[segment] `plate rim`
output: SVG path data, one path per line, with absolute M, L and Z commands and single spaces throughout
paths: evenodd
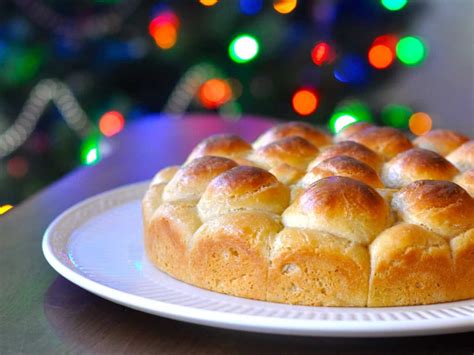
M 203 309 L 191 306 L 180 305 L 152 299 L 122 291 L 93 280 L 79 273 L 64 263 L 56 255 L 51 244 L 52 233 L 60 222 L 66 217 L 79 212 L 87 205 L 100 200 L 110 198 L 118 193 L 134 189 L 146 188 L 150 181 L 143 181 L 112 189 L 90 197 L 70 207 L 55 218 L 45 231 L 42 241 L 42 251 L 47 261 L 54 270 L 74 284 L 98 296 L 113 302 L 147 313 L 181 321 L 220 328 L 263 333 L 309 336 L 340 337 L 386 337 L 432 335 L 474 331 L 474 319 L 468 317 L 434 320 L 410 320 L 360 322 L 356 320 L 310 319 L 293 319 L 243 314 Z M 384 308 L 350 307 L 320 307 L 335 309 L 359 309 L 373 312 L 395 308 L 403 311 L 404 306 Z M 474 305 L 474 299 L 444 303 L 446 306 L 455 303 L 466 303 L 470 306 Z M 126 202 L 110 205 L 106 210 L 118 207 Z M 132 198 L 127 203 L 138 199 Z M 266 302 L 277 306 L 276 303 Z M 98 215 L 106 212 L 102 210 Z M 72 235 L 68 234 L 68 241 Z M 419 307 L 433 306 L 427 305 Z

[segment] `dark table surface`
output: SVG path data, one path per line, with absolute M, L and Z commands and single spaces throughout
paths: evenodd
M 195 116 L 184 119 L 173 119 L 162 116 L 153 116 L 135 123 L 110 141 L 111 153 L 95 166 L 81 168 L 68 175 L 0 218 L 0 354 L 19 353 L 53 354 L 58 353 L 217 353 L 355 353 L 359 354 L 384 353 L 455 353 L 474 354 L 474 332 L 442 336 L 376 339 L 314 338 L 258 334 L 219 329 L 184 323 L 138 312 L 102 299 L 84 290 L 61 277 L 46 263 L 41 251 L 42 235 L 49 223 L 62 211 L 85 198 L 120 185 L 148 179 L 161 167 L 182 162 L 194 145 L 210 134 L 221 132 L 232 132 L 251 140 L 271 125 L 271 121 L 247 117 L 238 122 L 222 121 L 210 116 Z

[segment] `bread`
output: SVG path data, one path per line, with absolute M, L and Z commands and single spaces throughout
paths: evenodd
M 473 170 L 470 156 L 472 140 L 454 148 L 452 134 L 445 134 L 447 144 L 439 133 L 428 139 L 433 147 L 417 147 L 399 130 L 356 123 L 338 134 L 334 140 L 327 134 L 305 123 L 289 123 L 277 126 L 260 136 L 253 145 L 234 135 L 219 135 L 208 138 L 195 148 L 183 166 L 165 168 L 156 174 L 143 198 L 144 246 L 149 260 L 158 268 L 179 280 L 207 289 L 236 296 L 282 303 L 323 306 L 380 307 L 437 303 L 474 297 L 474 227 Z M 445 159 L 442 155 L 450 149 Z
M 340 142 L 348 140 L 350 136 L 369 127 L 374 127 L 370 123 L 361 121 L 363 122 L 357 122 L 346 126 L 340 131 L 335 135 L 334 140 L 336 142 Z
M 454 131 L 445 129 L 436 129 L 429 132 L 424 135 L 420 136 L 413 141 L 414 145 L 420 148 L 426 149 L 434 151 L 443 156 L 447 155 L 470 139 L 466 136 Z

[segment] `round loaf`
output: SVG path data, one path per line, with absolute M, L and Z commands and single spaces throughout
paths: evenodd
M 268 169 L 276 167 L 282 164 L 286 164 L 293 167 L 304 171 L 308 165 L 315 157 L 319 151 L 315 146 L 305 139 L 298 136 L 292 136 L 281 139 L 259 148 L 250 155 L 249 154 L 248 159 L 254 161 L 262 167 Z
M 285 163 L 283 163 L 269 170 L 269 172 L 277 177 L 279 181 L 286 185 L 291 185 L 295 183 L 304 175 L 304 171 L 296 168 Z
M 413 141 L 414 145 L 420 148 L 431 150 L 445 156 L 469 140 L 469 138 L 461 134 L 451 130 L 443 129 L 436 129 L 429 132 L 424 135 L 420 136 Z
M 363 122 L 357 122 L 344 127 L 343 129 L 336 134 L 334 138 L 335 142 L 341 142 L 349 139 L 350 136 L 369 127 L 374 127 L 370 123 L 362 121 Z
M 474 169 L 474 140 L 470 140 L 451 152 L 446 158 L 460 170 L 465 171 L 470 169 Z
M 327 159 L 342 155 L 351 157 L 360 161 L 372 167 L 376 172 L 380 171 L 383 162 L 379 155 L 370 149 L 361 144 L 351 141 L 345 141 L 332 145 L 323 150 L 308 166 L 308 171 L 323 161 Z
M 471 169 L 471 170 L 464 171 L 466 172 L 460 174 L 454 178 L 454 182 L 456 183 L 463 188 L 473 197 L 474 197 L 474 169 Z
M 370 243 L 381 231 L 387 227 L 390 221 L 390 215 L 387 202 L 371 187 L 359 181 L 345 177 L 336 176 L 322 179 L 317 181 L 298 197 L 296 201 L 286 209 L 282 216 L 283 223 L 286 227 L 305 228 L 312 229 L 332 234 L 336 236 L 365 244 Z
M 388 127 L 369 127 L 352 134 L 348 139 L 361 144 L 371 149 L 382 156 L 385 160 L 389 160 L 398 154 L 413 147 L 413 146 L 409 139 L 400 131 L 394 128 Z
M 187 164 L 177 171 L 176 173 L 163 190 L 163 200 L 168 202 L 172 201 L 187 200 L 198 200 L 212 179 L 226 171 L 237 166 L 235 162 L 227 158 L 210 156 L 205 156 L 196 159 Z
M 279 214 L 289 205 L 290 193 L 289 188 L 277 180 L 277 178 L 267 171 L 259 168 L 246 166 L 238 166 L 218 176 L 209 183 L 197 206 L 202 220 L 206 221 L 213 217 L 234 211 L 241 210 L 253 210 Z
M 401 219 L 409 223 L 418 225 L 434 232 L 448 239 L 450 239 L 467 230 L 474 227 L 474 200 L 466 191 L 456 184 L 448 181 L 426 180 L 420 180 L 412 183 L 403 188 L 393 196 L 392 203 L 393 208 Z
M 449 161 L 437 153 L 429 150 L 417 148 L 413 148 L 399 154 L 384 165 L 382 172 L 382 179 L 386 186 L 392 188 L 400 188 L 412 182 L 419 180 L 452 180 L 455 175 L 459 172 Z
M 375 188 L 382 188 L 383 184 L 375 170 L 366 164 L 351 157 L 342 155 L 343 156 L 337 156 L 324 160 L 314 167 L 302 178 L 301 182 L 302 186 L 307 187 L 312 183 L 323 178 L 331 176 L 343 176 L 352 178 L 363 182 Z
M 252 147 L 251 145 L 237 135 L 229 134 L 216 134 L 204 140 L 196 146 L 189 156 L 187 162 L 191 161 L 199 157 L 206 156 L 218 156 L 231 158 L 236 157 L 240 157 L 251 151 Z
M 294 136 L 302 137 L 318 148 L 332 143 L 332 137 L 326 133 L 309 124 L 302 122 L 290 122 L 275 126 L 260 136 L 254 143 L 254 147 L 258 148 L 283 138 Z
M 152 180 L 151 185 L 155 185 L 169 182 L 180 168 L 179 166 L 171 166 L 165 168 L 161 170 L 156 174 Z

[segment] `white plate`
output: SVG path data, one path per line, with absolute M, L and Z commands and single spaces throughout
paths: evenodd
M 46 231 L 43 241 L 43 253 L 53 268 L 70 281 L 89 291 L 109 300 L 144 312 L 184 321 L 211 326 L 249 331 L 297 335 L 361 337 L 406 336 L 460 332 L 474 330 L 474 300 L 424 306 L 381 308 L 335 308 L 296 306 L 249 300 L 208 291 L 182 283 L 157 270 L 144 256 L 142 238 L 142 227 L 140 201 L 148 183 L 140 183 L 111 191 L 89 199 L 69 209 L 56 219 Z

